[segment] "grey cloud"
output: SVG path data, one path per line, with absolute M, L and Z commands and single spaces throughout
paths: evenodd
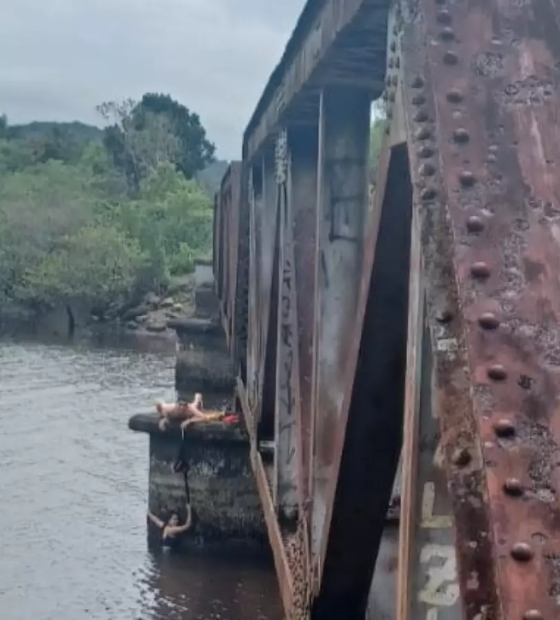
M 86 122 L 99 122 L 94 107 L 101 101 L 141 96 L 146 91 L 167 92 L 200 114 L 210 137 L 217 145 L 220 157 L 239 157 L 242 132 L 273 68 L 278 61 L 305 0 L 131 0 L 12 0 L 3 4 L 0 22 L 0 112 L 6 112 L 11 122 L 26 122 L 32 120 L 82 120 Z

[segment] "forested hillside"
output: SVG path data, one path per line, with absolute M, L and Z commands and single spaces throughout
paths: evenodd
M 215 167 L 214 146 L 208 139 L 198 116 L 166 95 L 146 94 L 141 101 L 110 102 L 99 105 L 100 119 L 107 126 L 103 130 L 79 123 L 32 123 L 28 125 L 10 125 L 9 120 L 0 116 L 0 312 L 15 305 L 41 311 L 60 304 L 85 303 L 101 317 L 104 309 L 118 300 L 123 306 L 147 292 L 164 290 L 171 275 L 189 273 L 196 257 L 210 253 L 212 228 L 212 192 L 217 184 L 216 175 L 203 177 L 208 166 Z M 202 173 L 204 188 L 198 179 Z

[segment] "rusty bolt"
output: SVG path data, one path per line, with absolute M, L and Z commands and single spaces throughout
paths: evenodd
M 544 620 L 544 616 L 543 615 L 539 610 L 535 609 L 531 609 L 531 610 L 526 611 L 523 616 L 523 620 Z
M 501 438 L 514 436 L 515 432 L 515 427 L 512 421 L 506 418 L 503 418 L 494 423 L 494 430 L 496 435 Z
M 471 171 L 467 170 L 463 170 L 459 175 L 459 180 L 460 182 L 463 187 L 471 187 L 475 184 L 475 180 L 476 180 L 474 175 Z
M 522 495 L 524 491 L 523 486 L 520 480 L 516 478 L 508 478 L 505 482 L 503 487 L 506 494 L 512 496 L 518 497 Z
M 445 9 L 442 9 L 437 12 L 436 17 L 437 22 L 441 24 L 450 24 L 452 21 L 452 17 L 449 11 Z
M 414 77 L 411 83 L 412 88 L 422 88 L 424 85 L 424 80 L 421 76 L 418 76 Z
M 487 374 L 490 379 L 496 381 L 502 381 L 506 379 L 507 375 L 506 369 L 500 364 L 495 364 L 490 366 L 487 370 Z
M 463 96 L 461 92 L 457 89 L 453 89 L 448 92 L 446 96 L 447 100 L 451 103 L 455 103 L 456 104 L 462 102 L 463 98 Z
M 521 562 L 525 562 L 529 561 L 534 557 L 534 553 L 531 547 L 528 543 L 519 542 L 514 544 L 511 550 L 511 556 L 517 561 Z
M 428 163 L 424 163 L 420 166 L 419 171 L 420 175 L 425 177 L 427 176 L 431 176 L 436 173 L 435 172 L 435 168 L 432 164 Z
M 466 129 L 462 128 L 457 128 L 453 133 L 453 139 L 456 143 L 461 144 L 463 144 L 469 141 L 470 137 Z
M 445 41 L 450 41 L 454 40 L 455 36 L 453 29 L 449 27 L 446 27 L 441 30 L 440 34 L 440 38 Z
M 477 233 L 482 232 L 485 226 L 484 220 L 480 216 L 473 215 L 467 218 L 466 225 L 467 231 L 471 233 Z
M 418 152 L 418 156 L 421 158 L 425 159 L 430 157 L 435 154 L 434 153 L 434 149 L 430 146 L 428 145 L 424 145 L 419 148 Z
M 448 324 L 452 321 L 453 317 L 453 315 L 450 310 L 446 309 L 442 309 L 442 310 L 437 311 L 435 318 L 438 323 L 443 324 Z
M 452 458 L 452 462 L 456 465 L 460 467 L 464 467 L 468 465 L 471 461 L 472 457 L 468 449 L 463 447 L 456 450 L 453 454 Z
M 459 59 L 457 54 L 454 51 L 448 50 L 443 54 L 443 60 L 444 64 L 451 66 L 458 64 Z
M 491 312 L 485 312 L 480 315 L 478 319 L 479 325 L 484 329 L 491 330 L 496 329 L 499 325 L 499 321 L 495 314 Z
M 431 131 L 426 127 L 421 127 L 415 132 L 415 136 L 416 140 L 423 140 L 427 139 L 431 137 Z
M 432 200 L 436 197 L 437 193 L 435 189 L 433 188 L 424 188 L 421 192 L 421 199 L 424 201 L 428 201 Z
M 481 261 L 476 261 L 471 267 L 471 272 L 472 276 L 481 279 L 489 277 L 490 273 L 490 268 L 485 262 Z

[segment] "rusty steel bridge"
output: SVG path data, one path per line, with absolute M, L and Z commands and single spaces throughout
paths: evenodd
M 344 620 L 364 619 L 372 586 L 380 574 L 395 594 L 388 616 L 400 620 L 551 620 L 560 616 L 560 0 L 401 0 L 308 0 L 281 60 L 271 76 L 243 137 L 243 161 L 231 164 L 215 202 L 214 269 L 223 323 L 238 375 L 236 397 L 251 439 L 251 458 L 266 520 L 287 619 Z M 388 120 L 373 194 L 368 191 L 368 153 L 372 102 L 384 97 Z M 392 571 L 379 560 L 381 543 L 396 512 L 399 520 Z

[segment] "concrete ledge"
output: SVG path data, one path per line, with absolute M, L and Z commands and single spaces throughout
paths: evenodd
M 228 394 L 233 395 L 235 387 L 235 379 L 233 366 L 228 357 L 217 354 L 212 355 L 212 352 L 201 352 L 197 355 L 190 351 L 178 352 L 175 370 L 175 386 L 177 391 L 186 393 L 201 392 L 205 394 Z
M 185 438 L 186 443 L 192 442 L 227 443 L 238 443 L 249 444 L 248 436 L 242 427 L 236 424 L 215 422 L 205 424 L 193 425 L 189 428 Z M 163 437 L 168 437 L 173 440 L 181 438 L 181 430 L 179 424 L 171 424 L 166 431 L 161 431 L 158 426 L 159 418 L 156 414 L 138 414 L 134 415 L 130 418 L 128 423 L 129 429 L 138 432 L 143 432 L 152 435 L 159 435 Z
M 167 322 L 168 328 L 173 329 L 180 334 L 202 335 L 209 336 L 219 336 L 224 337 L 223 331 L 220 323 L 211 320 L 199 318 L 190 318 L 186 319 L 172 319 Z
M 211 258 L 199 258 L 195 259 L 194 264 L 196 266 L 208 266 L 212 267 L 213 265 L 213 259 Z

